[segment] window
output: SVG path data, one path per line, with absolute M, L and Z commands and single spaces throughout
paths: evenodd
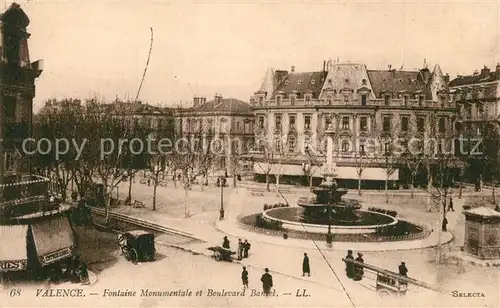
M 264 97 L 260 96 L 259 99 L 259 104 L 262 105 L 263 103 Z
M 349 118 L 348 116 L 344 116 L 343 118 L 342 116 L 342 129 L 349 129 Z
M 442 96 L 444 95 L 440 96 L 441 107 L 444 107 L 445 105 L 446 100 L 446 96 Z
M 466 115 L 465 115 L 467 118 L 471 118 L 472 114 L 472 109 L 470 104 L 466 104 L 465 107 L 465 111 Z
M 482 117 L 484 114 L 484 107 L 482 103 L 478 103 L 476 104 L 477 108 L 477 115 L 478 117 Z
M 295 131 L 296 127 L 296 116 L 294 115 L 290 115 L 289 118 L 289 127 L 290 131 Z
M 281 132 L 282 128 L 282 119 L 281 115 L 277 114 L 276 116 L 275 114 L 275 124 L 276 132 Z
M 408 103 L 409 99 L 408 95 L 404 95 L 403 98 L 403 102 L 404 106 L 408 106 Z
M 346 140 L 345 139 L 342 143 L 341 148 L 342 152 L 346 153 L 347 152 L 349 151 L 349 142 Z
M 306 115 L 304 118 L 304 128 L 305 130 L 309 130 L 310 129 L 311 121 L 311 117 L 310 115 Z
M 305 95 L 305 102 L 306 104 L 310 104 L 311 96 L 312 95 Z
M 276 138 L 275 143 L 275 147 L 276 151 L 280 152 L 282 148 L 282 143 L 280 138 Z
M 384 116 L 383 119 L 383 131 L 387 132 L 391 130 L 391 117 L 389 116 Z
M 327 130 L 332 122 L 331 118 L 330 116 L 326 116 L 325 119 L 325 130 Z
M 295 95 L 291 95 L 290 98 L 290 103 L 291 105 L 295 105 L 296 96 Z
M 344 103 L 346 103 L 346 105 L 349 101 L 349 95 L 345 94 L 344 97 Z
M 439 118 L 438 123 L 438 129 L 440 133 L 444 133 L 446 130 L 446 119 L 444 118 Z
M 277 96 L 276 97 L 276 104 L 279 105 L 281 104 L 282 97 L 283 96 L 279 95 Z
M 401 130 L 405 132 L 409 131 L 409 120 L 408 116 L 402 116 L 401 119 Z
M 259 123 L 258 125 L 259 129 L 264 129 L 264 116 L 259 116 Z
M 366 116 L 362 116 L 361 118 L 360 116 L 360 131 L 367 131 L 367 128 L 368 124 L 367 126 L 368 118 Z
M 389 105 L 391 96 L 386 94 L 385 96 L 384 94 L 384 103 L 385 105 Z
M 368 95 L 365 94 L 361 95 L 361 104 L 362 106 L 366 106 L 367 100 L 367 96 Z
M 423 117 L 418 117 L 417 120 L 417 128 L 418 132 L 424 132 L 425 130 L 425 118 Z
M 333 96 L 329 95 L 327 97 L 327 104 L 330 105 L 331 105 L 333 100 L 332 101 L 332 97 Z
M 388 141 L 384 143 L 384 154 L 389 154 L 391 151 L 391 145 L 389 141 Z
M 361 155 L 365 155 L 366 154 L 365 149 L 365 145 L 364 143 L 360 143 L 359 147 L 359 151 Z
M 296 139 L 294 137 L 290 137 L 288 143 L 289 149 L 288 147 L 289 152 L 294 152 L 296 147 Z
M 422 106 L 424 101 L 424 97 L 423 95 L 419 95 L 418 98 L 418 102 L 419 106 Z
M 237 124 L 236 127 L 237 130 L 240 130 L 240 122 L 235 123 Z
M 250 104 L 253 105 L 255 104 L 255 99 L 254 98 L 250 98 Z

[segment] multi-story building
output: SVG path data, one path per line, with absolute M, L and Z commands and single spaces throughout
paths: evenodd
M 475 139 L 469 145 L 469 150 L 475 146 L 477 140 L 484 137 L 498 139 L 500 120 L 500 62 L 494 71 L 485 66 L 479 71 L 475 71 L 472 75 L 464 76 L 458 76 L 449 83 L 450 89 L 456 95 L 457 112 L 458 120 L 456 124 L 457 133 L 463 135 L 464 140 L 470 138 Z M 479 155 L 470 155 L 469 159 L 470 163 L 465 175 L 468 179 L 474 180 L 481 179 L 484 175 L 488 176 L 486 165 L 481 160 Z
M 41 60 L 32 63 L 29 58 L 28 45 L 29 34 L 26 30 L 30 20 L 19 5 L 15 3 L 0 16 L 1 25 L 0 72 L 1 77 L 0 88 L 0 154 L 2 160 L 0 172 L 0 274 L 3 278 L 7 272 L 29 272 L 35 274 L 42 273 L 41 268 L 70 257 L 75 251 L 74 235 L 67 214 L 71 207 L 67 204 L 50 200 L 48 196 L 49 180 L 46 178 L 30 174 L 29 155 L 20 154 L 22 141 L 31 136 L 31 127 L 33 100 L 35 93 L 35 81 L 42 71 L 42 64 Z
M 310 72 L 296 72 L 293 66 L 290 71 L 269 69 L 265 76 L 261 87 L 250 100 L 254 110 L 256 122 L 256 142 L 260 152 L 264 151 L 263 143 L 278 145 L 274 148 L 282 148 L 281 154 L 272 156 L 273 161 L 269 162 L 270 155 L 255 154 L 256 163 L 253 168 L 257 175 L 263 175 L 267 169 L 272 173 L 279 172 L 284 176 L 304 176 L 304 163 L 313 155 L 319 164 L 324 161 L 325 143 L 325 131 L 329 126 L 335 131 L 333 155 L 337 166 L 337 178 L 343 180 L 359 179 L 356 170 L 357 159 L 360 153 L 365 153 L 367 139 L 377 139 L 385 134 L 395 135 L 403 137 L 431 135 L 452 136 L 455 106 L 447 85 L 448 76 L 444 76 L 438 64 L 431 73 L 426 64 L 422 70 L 407 71 L 391 69 L 383 70 L 368 70 L 364 64 L 346 63 L 335 63 L 324 61 L 322 70 Z M 363 172 L 363 181 L 381 181 L 386 179 L 387 173 L 381 161 L 372 159 Z M 390 174 L 390 179 L 394 181 L 400 178 L 401 168 Z M 313 176 L 320 177 L 320 168 L 316 168 Z M 277 164 L 279 156 L 279 170 Z
M 216 94 L 213 100 L 207 101 L 205 97 L 193 97 L 193 105 L 191 108 L 181 109 L 176 112 L 176 133 L 178 137 L 185 138 L 197 138 L 206 140 L 206 144 L 211 146 L 217 158 L 213 160 L 212 170 L 222 170 L 230 174 L 234 172 L 240 172 L 243 170 L 236 170 L 236 163 L 243 164 L 240 160 L 243 154 L 253 147 L 254 135 L 254 119 L 252 107 L 247 102 L 232 98 L 223 98 L 221 94 Z M 242 168 L 245 169 L 244 162 Z

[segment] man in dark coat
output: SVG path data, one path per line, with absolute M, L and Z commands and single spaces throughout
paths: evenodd
M 238 260 L 242 260 L 243 256 L 243 243 L 240 238 L 239 240 L 238 238 L 238 247 L 237 254 Z
M 405 262 L 401 262 L 401 263 L 398 268 L 399 272 L 399 276 L 400 275 L 407 277 L 408 270 L 405 264 Z
M 225 237 L 224 235 L 222 247 L 228 249 L 230 249 L 230 243 L 226 235 Z
M 348 278 L 354 278 L 354 265 L 349 263 L 346 263 L 346 274 Z M 346 261 L 348 259 L 354 260 L 353 253 L 353 251 L 352 250 L 348 250 L 348 253 L 346 257 L 345 256 Z
M 445 232 L 447 231 L 447 226 L 448 222 L 446 218 L 445 216 L 442 222 L 442 231 L 446 231 Z
M 244 288 L 248 288 L 248 271 L 247 271 L 245 266 L 243 266 L 243 270 L 241 276 L 242 281 Z
M 305 254 L 304 252 L 304 257 L 302 266 L 303 276 L 307 273 L 309 277 L 310 275 L 310 268 L 309 259 L 306 252 Z
M 243 244 L 243 256 L 244 258 L 248 258 L 248 255 L 251 245 L 245 238 L 245 240 Z
M 270 293 L 271 289 L 273 286 L 273 282 L 271 274 L 269 274 L 269 269 L 267 268 L 265 268 L 265 272 L 263 275 L 262 274 L 261 281 L 263 285 L 263 291 L 266 296 L 268 296 Z
M 355 274 L 354 279 L 355 281 L 359 281 L 362 279 L 364 272 L 364 268 L 361 266 L 358 265 L 354 266 Z M 358 257 L 354 260 L 361 263 L 364 263 L 364 259 L 362 258 L 363 254 L 362 253 L 358 253 Z

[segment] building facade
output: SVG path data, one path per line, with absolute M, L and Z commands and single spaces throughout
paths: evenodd
M 379 140 L 382 136 L 421 137 L 432 135 L 450 137 L 454 134 L 453 127 L 455 109 L 454 98 L 448 88 L 446 78 L 437 64 L 431 72 L 426 65 L 420 70 L 411 71 L 393 70 L 368 70 L 365 64 L 345 63 L 334 63 L 330 60 L 324 62 L 321 70 L 310 72 L 298 72 L 292 67 L 290 71 L 268 69 L 261 87 L 250 100 L 253 107 L 256 121 L 255 129 L 257 150 L 254 168 L 255 173 L 261 175 L 270 168 L 272 174 L 279 172 L 285 176 L 303 176 L 305 172 L 304 167 L 312 163 L 320 165 L 324 162 L 326 147 L 325 132 L 329 126 L 335 131 L 333 155 L 337 168 L 337 178 L 343 180 L 358 179 L 357 166 L 362 153 L 367 153 L 367 141 L 373 142 Z M 363 180 L 381 181 L 386 179 L 387 174 L 383 168 L 383 162 L 376 158 L 384 153 L 371 150 L 366 156 L 372 156 L 363 173 Z M 261 155 L 265 149 L 264 143 L 272 145 L 279 150 L 269 163 L 270 155 Z M 397 181 L 400 177 L 399 168 L 389 175 L 391 180 Z M 316 167 L 313 171 L 315 177 L 321 177 L 321 169 Z
M 221 94 L 216 94 L 213 100 L 207 101 L 205 97 L 193 97 L 193 106 L 189 108 L 176 110 L 175 129 L 178 138 L 196 139 L 206 141 L 206 145 L 211 147 L 211 153 L 214 155 L 211 168 L 213 172 L 224 172 L 228 174 L 239 173 L 244 172 L 247 167 L 241 158 L 249 149 L 253 148 L 254 134 L 254 117 L 252 107 L 246 102 L 232 98 L 223 98 Z
M 487 148 L 483 148 L 486 155 L 491 155 L 497 157 L 497 153 L 488 153 L 488 151 L 496 151 L 498 150 L 488 146 L 496 141 L 500 136 L 500 62 L 496 67 L 494 71 L 485 66 L 480 70 L 476 70 L 472 75 L 464 76 L 458 76 L 449 83 L 450 88 L 456 97 L 457 111 L 457 116 L 456 131 L 465 139 L 473 139 L 478 140 L 483 139 L 482 145 Z M 479 155 L 469 155 L 469 167 L 465 171 L 465 177 L 473 181 L 479 179 L 479 186 L 482 182 L 483 176 L 490 177 L 492 173 L 488 172 L 488 163 Z M 472 140 L 467 148 L 471 149 L 477 141 Z M 486 142 L 487 139 L 496 139 Z M 495 148 L 499 146 L 495 144 Z

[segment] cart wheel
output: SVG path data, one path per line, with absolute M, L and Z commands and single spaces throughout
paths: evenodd
M 130 252 L 130 257 L 131 261 L 135 264 L 139 261 L 138 258 L 138 254 L 136 250 L 134 249 L 133 248 Z
M 380 289 L 382 290 L 378 290 L 377 293 L 382 299 L 390 299 L 392 297 L 392 293 L 390 291 L 385 289 Z
M 130 261 L 130 254 L 127 248 L 125 247 L 121 247 L 121 249 L 122 253 L 127 261 Z
M 217 261 L 220 261 L 222 259 L 222 255 L 218 252 L 215 252 L 214 256 Z

